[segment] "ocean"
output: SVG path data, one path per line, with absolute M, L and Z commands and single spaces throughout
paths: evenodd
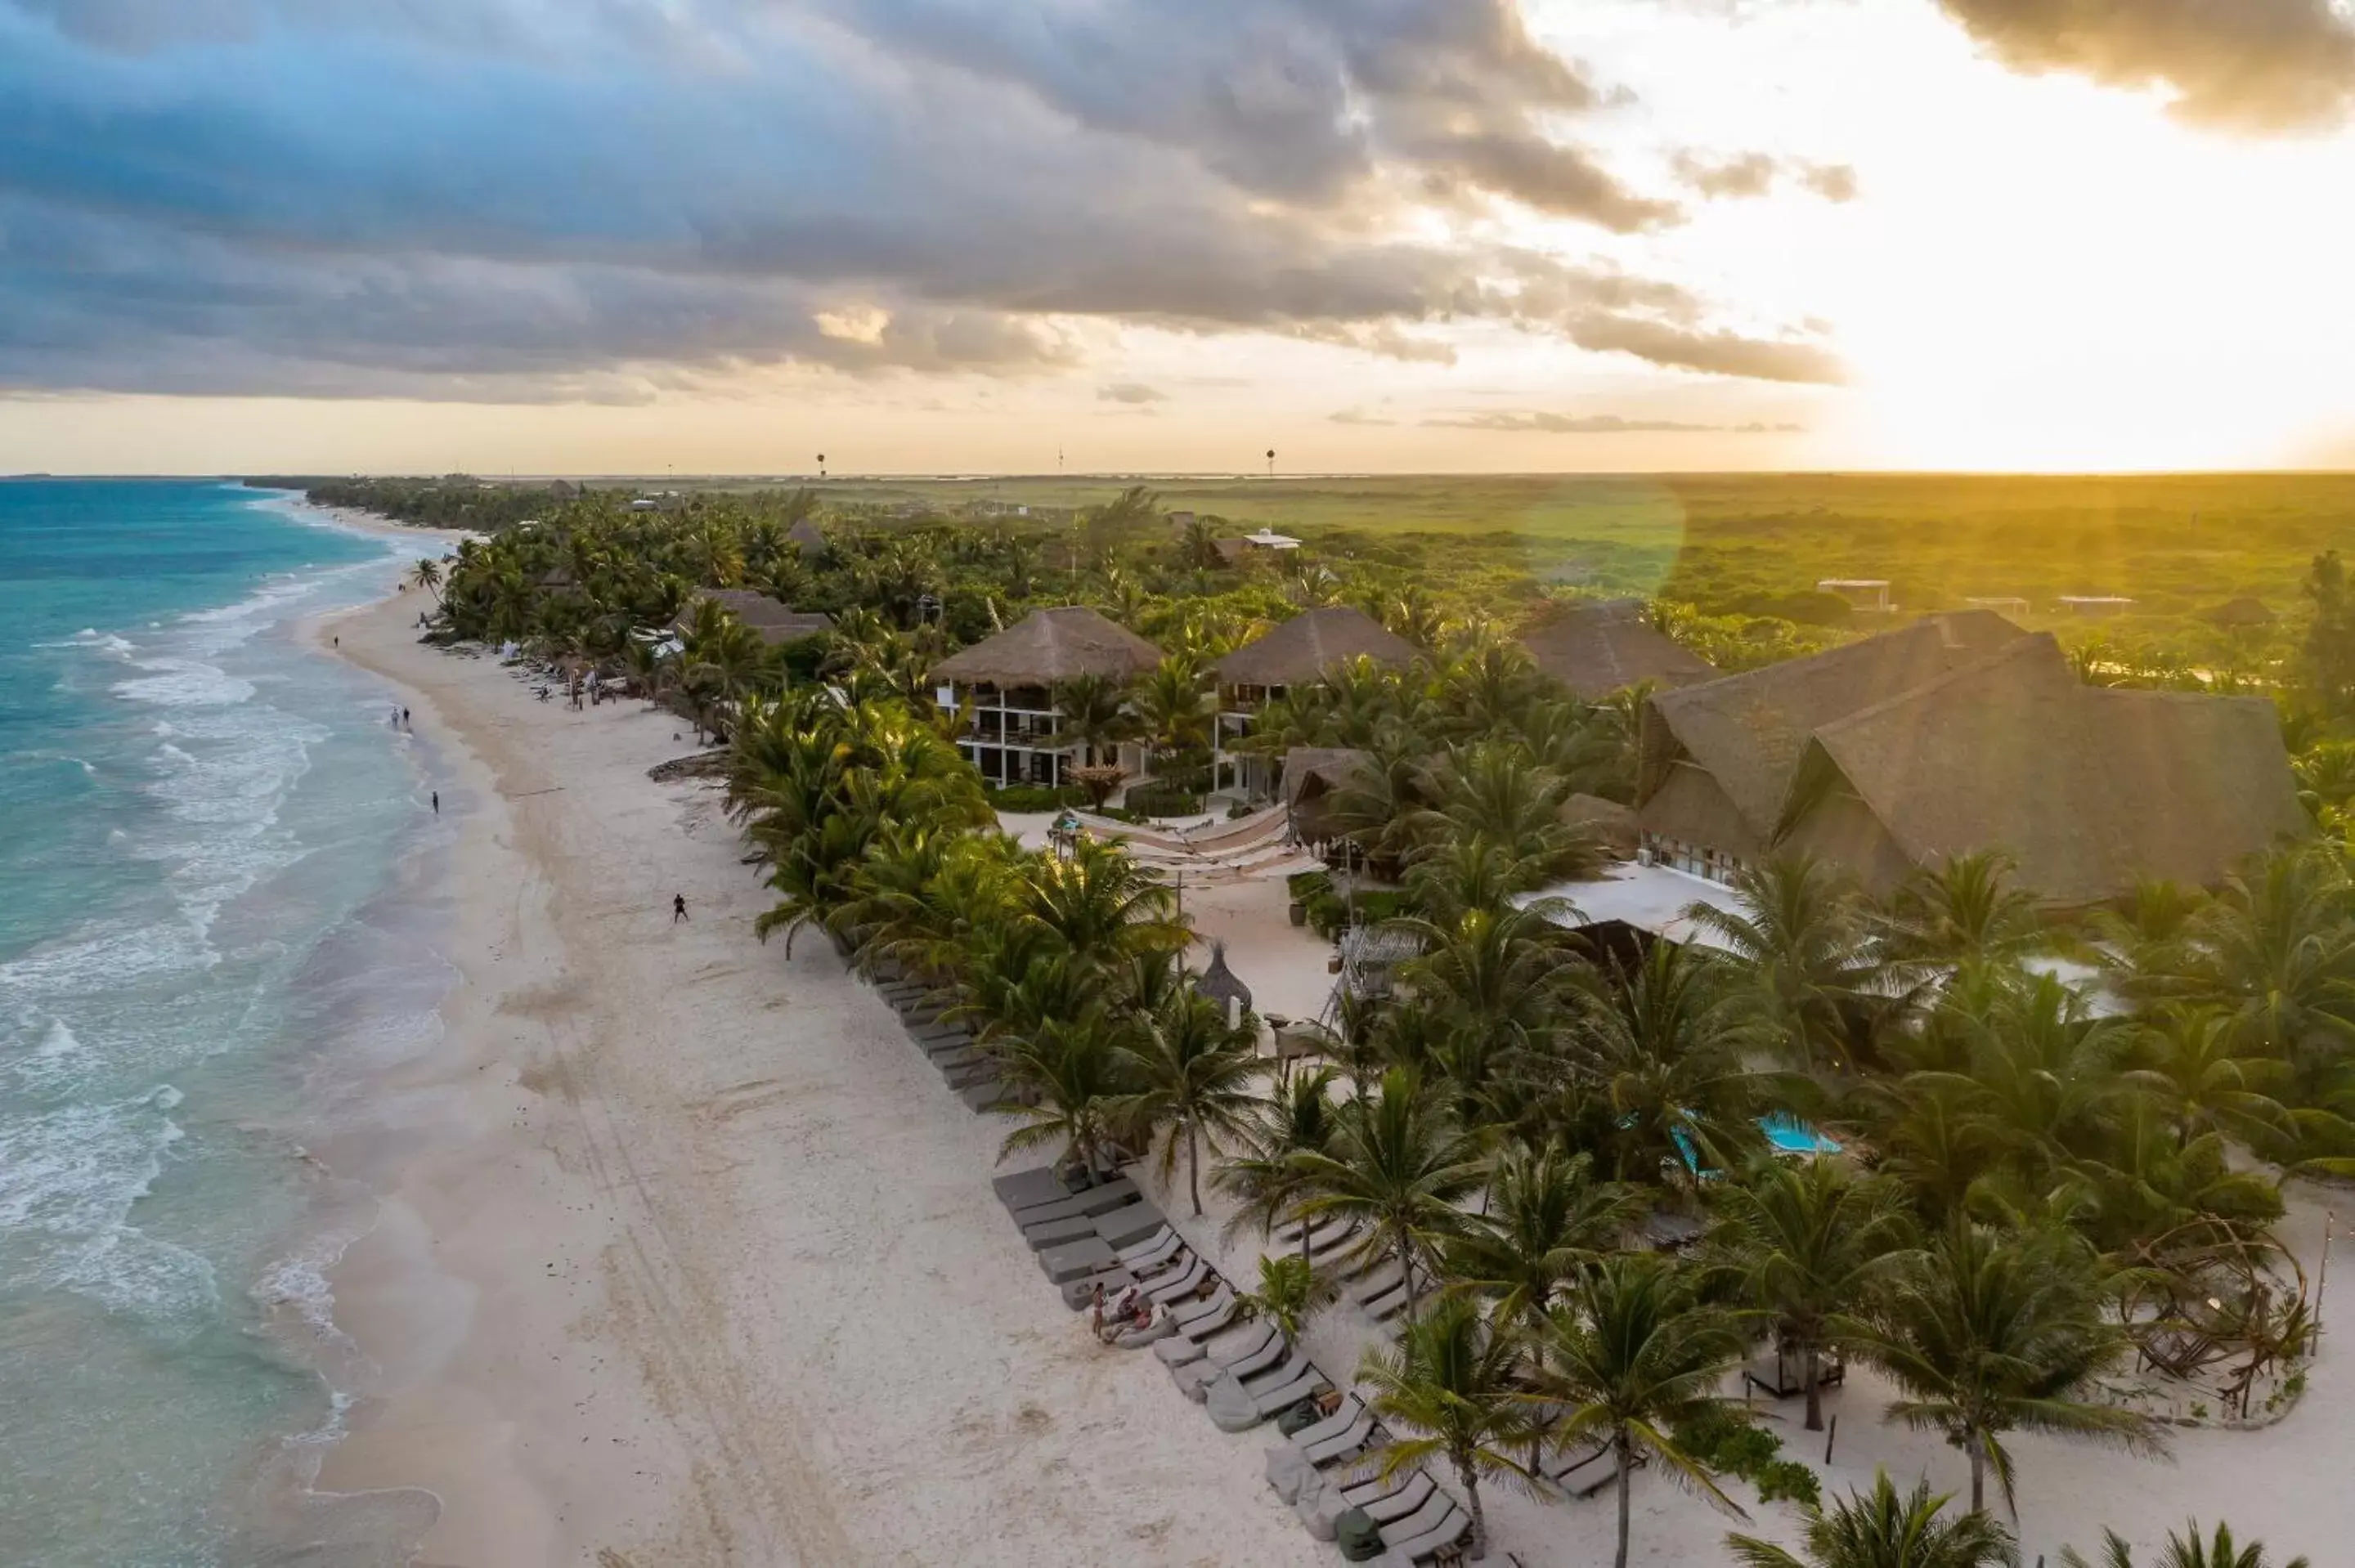
M 387 687 L 298 641 L 303 617 L 378 596 L 432 543 L 387 539 L 308 522 L 290 499 L 213 482 L 0 482 L 0 1562 L 69 1568 L 246 1563 L 264 1559 L 252 1522 L 272 1497 L 304 1486 L 345 1409 L 325 1269 L 370 1220 L 370 1199 L 310 1157 L 304 1140 L 354 1109 L 368 1074 L 431 1042 L 447 975 L 412 893 L 450 827 L 425 805 L 437 776 L 430 744 L 392 726 Z

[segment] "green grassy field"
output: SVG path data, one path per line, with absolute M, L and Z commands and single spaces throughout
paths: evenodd
M 1955 608 L 1970 597 L 2022 597 L 2046 620 L 2058 595 L 2120 595 L 2138 601 L 2127 622 L 2173 623 L 2234 597 L 2255 597 L 2281 614 L 2297 611 L 2299 579 L 2316 551 L 2355 546 L 2355 474 L 2286 474 L 2088 477 L 1836 474 L 1660 476 L 1394 476 L 1211 480 L 1179 478 L 1151 484 L 1164 505 L 1299 533 L 1327 548 L 1380 555 L 1401 535 L 1481 535 L 1482 553 L 1520 551 L 1541 578 L 1588 574 L 1601 587 L 1664 593 L 1716 609 L 1806 589 L 1828 577 L 1887 577 L 1905 610 Z M 1042 477 L 961 482 L 837 482 L 826 490 L 838 501 L 955 506 L 982 500 L 1068 508 L 1110 499 L 1121 480 Z

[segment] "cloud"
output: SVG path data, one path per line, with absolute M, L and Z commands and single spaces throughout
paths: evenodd
M 1756 152 L 1713 159 L 1684 149 L 1671 158 L 1671 171 L 1678 181 L 1707 199 L 1753 199 L 1769 195 L 1780 180 L 1789 178 L 1822 198 L 1839 204 L 1853 200 L 1859 192 L 1853 167 L 1781 158 Z
M 2264 135 L 2339 125 L 2355 100 L 2355 18 L 2332 0 L 1939 0 L 1942 6 L 2006 66 L 2023 71 L 2066 70 L 2116 88 L 2159 88 L 2171 93 L 2170 112 L 2189 124 Z
M 1420 421 L 1426 426 L 1499 432 L 1595 435 L 1646 433 L 1800 433 L 1804 427 L 1789 424 L 1751 423 L 1738 426 L 1653 419 L 1633 419 L 1613 415 L 1573 416 L 1540 411 L 1516 412 L 1483 410 L 1445 417 L 1433 417 Z
M 1397 420 L 1362 408 L 1351 408 L 1338 410 L 1327 416 L 1328 422 L 1347 426 L 1368 427 L 1388 427 L 1397 425 Z
M 0 0 L 0 387 L 519 398 L 623 396 L 791 363 L 849 372 L 1017 375 L 1074 367 L 1120 325 L 1276 334 L 1407 360 L 1451 362 L 1450 325 L 1494 323 L 1675 368 L 1792 380 L 1837 373 L 1820 350 L 1735 332 L 1695 292 L 1603 262 L 1505 243 L 1463 211 L 1512 203 L 1620 231 L 1674 221 L 1675 204 L 1631 189 L 1567 136 L 1612 95 L 1529 36 L 1512 0 L 1232 0 L 1211 16 L 1148 0 L 1049 0 L 1007 8 L 951 0 Z
M 1132 406 L 1147 407 L 1167 401 L 1167 395 L 1156 387 L 1139 383 L 1129 382 L 1107 384 L 1100 387 L 1097 394 L 1099 401 Z

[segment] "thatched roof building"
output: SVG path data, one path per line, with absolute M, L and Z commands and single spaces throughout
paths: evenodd
M 1303 843 L 1322 844 L 1337 836 L 1330 817 L 1329 796 L 1348 784 L 1357 774 L 1374 766 L 1372 753 L 1354 748 L 1295 747 L 1287 752 L 1283 759 L 1282 795 L 1295 838 Z
M 1644 621 L 1640 600 L 1626 599 L 1578 605 L 1524 637 L 1523 641 L 1538 669 L 1590 703 L 1642 683 L 1674 688 L 1708 681 L 1717 673 L 1711 665 Z
M 1389 667 L 1402 668 L 1418 657 L 1419 651 L 1404 639 L 1388 630 L 1364 611 L 1349 607 L 1328 607 L 1305 612 L 1276 626 L 1263 636 L 1226 655 L 1213 666 L 1220 686 L 1276 688 L 1312 683 L 1332 671 L 1361 657 Z
M 1648 838 L 1749 862 L 1771 853 L 1800 852 L 1838 862 L 1882 894 L 1913 872 L 1968 853 L 1998 849 L 2013 858 L 2018 883 L 2050 906 L 2076 907 L 2126 896 L 2144 875 L 2212 885 L 2243 858 L 2305 830 L 2274 710 L 2266 700 L 2086 687 L 2051 635 L 2027 635 L 1995 616 L 1943 618 L 1830 652 L 1655 698 L 1647 705 L 1638 821 Z
M 813 560 L 824 556 L 830 546 L 823 532 L 813 520 L 805 517 L 796 521 L 787 531 L 786 539 L 796 546 L 805 561 Z
M 1908 691 L 2027 634 L 1991 611 L 1967 611 L 1935 618 L 1817 654 L 1683 688 L 1657 693 L 1646 702 L 1640 723 L 1637 805 L 1646 833 L 1708 845 L 1749 863 L 1766 854 L 1801 754 L 1815 729 Z
M 946 659 L 934 672 L 938 679 L 954 683 L 1043 688 L 1086 674 L 1126 682 L 1142 676 L 1157 665 L 1163 656 L 1159 648 L 1087 607 L 1071 606 L 1036 610 L 1020 622 Z
M 772 597 L 749 588 L 700 588 L 694 598 L 715 602 L 772 647 L 832 630 L 834 622 L 830 614 L 796 611 Z M 683 628 L 692 621 L 692 603 L 674 623 Z
M 1566 825 L 1589 829 L 1606 850 L 1624 858 L 1632 857 L 1639 846 L 1641 831 L 1636 811 L 1630 806 L 1595 795 L 1579 793 L 1569 796 L 1559 810 L 1559 818 Z

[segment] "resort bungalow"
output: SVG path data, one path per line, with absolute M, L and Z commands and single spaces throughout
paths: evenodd
M 1098 760 L 1090 747 L 1063 736 L 1064 721 L 1054 702 L 1054 689 L 1062 683 L 1091 675 L 1126 683 L 1149 673 L 1162 659 L 1161 650 L 1089 608 L 1074 606 L 1037 610 L 1018 624 L 953 655 L 934 670 L 940 705 L 954 711 L 972 706 L 971 726 L 958 746 L 991 785 L 1063 786 L 1071 769 Z
M 831 616 L 823 612 L 799 612 L 767 595 L 754 590 L 730 588 L 698 588 L 673 623 L 681 631 L 691 627 L 698 601 L 710 601 L 728 611 L 771 647 L 830 631 L 835 624 Z
M 1282 798 L 1286 810 L 1288 837 L 1301 845 L 1323 851 L 1340 836 L 1332 817 L 1331 795 L 1353 782 L 1358 775 L 1375 764 L 1371 752 L 1350 748 L 1295 747 L 1285 755 L 1281 783 Z
M 786 540 L 794 546 L 805 562 L 815 561 L 824 556 L 829 546 L 824 533 L 813 520 L 805 517 L 796 521 L 786 532 Z
M 1274 781 L 1273 759 L 1257 755 L 1229 755 L 1229 745 L 1251 733 L 1260 709 L 1270 700 L 1284 697 L 1295 687 L 1310 685 L 1360 657 L 1390 668 L 1404 668 L 1418 656 L 1418 650 L 1360 609 L 1329 606 L 1296 616 L 1227 655 L 1213 666 L 1218 690 L 1214 738 L 1214 780 L 1218 788 L 1232 788 L 1250 799 L 1272 794 Z
M 2267 700 L 2090 687 L 2081 683 L 2057 642 L 1983 610 L 1940 616 L 1836 650 L 1649 698 L 1642 716 L 1636 808 L 1644 849 L 1654 862 L 1718 881 L 1776 853 L 1805 853 L 1845 865 L 1875 895 L 1884 895 L 1912 873 L 1968 853 L 1996 849 L 2012 857 L 2019 884 L 2051 908 L 2074 908 L 2126 897 L 2145 876 L 2213 886 L 2240 861 L 2305 828 L 2274 709 Z
M 1712 666 L 1644 621 L 1642 600 L 1623 599 L 1578 605 L 1523 638 L 1523 644 L 1539 670 L 1586 702 L 1598 702 L 1616 692 L 1641 684 L 1677 688 L 1710 680 L 1717 673 Z

